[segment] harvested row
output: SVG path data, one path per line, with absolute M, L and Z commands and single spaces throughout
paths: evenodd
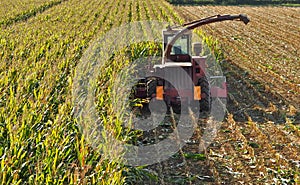
M 283 135 L 286 139 L 290 138 L 297 138 L 298 136 L 296 131 L 288 134 L 284 134 L 284 129 L 278 129 L 281 128 L 281 124 L 289 125 L 292 124 L 288 121 L 291 119 L 298 123 L 299 119 L 295 107 L 284 102 L 281 96 L 271 91 L 265 86 L 254 79 L 248 74 L 244 72 L 239 68 L 232 62 L 224 62 L 222 66 L 225 72 L 228 77 L 229 83 L 229 87 L 232 86 L 233 88 L 229 95 L 230 99 L 234 99 L 234 97 L 238 97 L 238 102 L 239 108 L 232 114 L 241 115 L 240 113 L 245 114 L 243 119 L 237 117 L 236 119 L 243 121 L 249 120 L 249 116 L 254 122 L 261 124 L 264 128 L 266 124 L 267 125 L 266 129 L 277 130 L 275 131 L 281 133 L 273 136 L 281 136 Z M 298 139 L 294 139 L 290 141 L 296 144 L 300 143 L 296 140 Z M 295 151 L 300 151 L 297 147 Z M 237 86 L 239 90 L 235 90 Z M 232 84 L 233 81 L 236 84 Z M 269 133 L 265 133 L 266 135 Z
M 231 33 L 242 36 L 236 33 L 238 29 L 247 30 L 247 28 L 238 27 L 233 29 L 223 24 L 219 27 L 214 25 L 205 27 L 204 30 L 215 35 L 224 40 L 228 48 L 224 48 L 227 55 L 232 56 L 230 61 L 226 61 L 222 63 L 225 75 L 228 77 L 229 93 L 228 111 L 229 115 L 226 121 L 222 125 L 215 140 L 208 148 L 208 152 L 204 152 L 202 160 L 192 160 L 184 156 L 198 156 L 201 140 L 201 135 L 194 135 L 192 139 L 197 143 L 189 144 L 182 149 L 181 157 L 169 160 L 151 168 L 153 170 L 159 173 L 160 183 L 167 184 L 177 183 L 186 184 L 213 184 L 258 183 L 277 184 L 298 182 L 300 149 L 299 140 L 299 129 L 289 121 L 291 119 L 296 122 L 300 120 L 296 108 L 283 98 L 283 94 L 271 89 L 269 84 L 263 83 L 263 77 L 260 82 L 251 74 L 256 72 L 255 68 L 250 68 L 251 72 L 244 70 L 245 62 L 250 61 L 248 57 L 241 58 L 244 54 L 234 55 L 242 51 L 245 46 L 238 43 L 229 44 L 228 42 L 231 38 L 221 36 Z M 178 9 L 179 15 L 184 15 L 188 21 L 200 18 L 194 12 L 200 12 L 191 8 L 179 7 Z M 217 14 L 205 6 L 206 13 Z M 278 74 L 271 73 L 273 78 L 278 78 Z M 288 82 L 287 89 L 294 85 Z M 154 169 L 155 167 L 165 169 L 160 171 Z M 255 42 L 259 43 L 262 41 L 256 38 Z M 292 94 L 292 100 L 298 100 Z M 288 69 L 294 70 L 291 64 Z M 254 50 L 259 52 L 261 48 Z M 218 29 L 214 31 L 211 27 Z M 284 40 L 284 42 L 289 42 L 289 40 Z M 230 51 L 231 47 L 235 50 Z M 263 73 L 265 75 L 271 72 Z M 287 54 L 291 51 L 287 50 Z M 262 68 L 261 64 L 257 64 Z M 185 9 L 188 11 L 181 11 Z M 252 51 L 247 49 L 248 52 Z
M 250 29 L 246 29 L 253 33 L 259 32 L 261 34 L 249 35 L 246 36 L 253 38 L 248 45 L 258 45 L 259 48 L 267 47 L 268 49 L 265 53 L 265 60 L 258 62 L 264 62 L 261 64 L 272 66 L 272 70 L 280 74 L 288 73 L 288 77 L 291 82 L 297 83 L 297 73 L 293 73 L 294 70 L 290 71 L 284 69 L 289 69 L 296 68 L 295 71 L 298 69 L 297 61 L 299 61 L 298 54 L 299 45 L 297 44 L 297 40 L 300 40 L 300 36 L 295 25 L 299 24 L 298 20 L 294 18 L 290 18 L 281 22 L 280 23 L 276 17 L 272 19 L 266 18 L 265 14 L 257 12 L 257 8 L 247 9 L 238 9 L 239 12 L 244 12 L 250 16 L 253 16 L 252 24 Z M 235 13 L 227 8 L 224 10 L 230 13 Z M 282 10 L 278 12 L 289 12 L 289 10 Z M 264 44 L 259 40 L 264 39 Z M 268 57 L 268 53 L 272 53 L 272 55 Z M 267 60 L 269 63 L 265 64 Z M 254 52 L 259 53 L 257 50 Z M 273 29 L 275 31 L 269 31 Z M 249 48 L 251 52 L 252 48 Z M 282 66 L 286 66 L 283 69 Z M 276 56 L 276 58 L 273 57 Z
M 283 33 L 278 34 L 277 29 L 281 23 L 278 18 L 273 20 L 274 23 L 267 27 L 259 22 L 266 17 L 255 13 L 258 8 L 254 9 L 250 7 L 233 7 L 229 8 L 225 7 L 183 7 L 177 11 L 190 19 L 194 19 L 214 14 L 227 13 L 246 13 L 254 22 L 249 24 L 248 26 L 243 26 L 239 24 L 229 23 L 211 25 L 204 27 L 205 32 L 215 36 L 221 41 L 225 53 L 238 65 L 257 77 L 263 82 L 266 81 L 273 91 L 276 92 L 286 99 L 296 107 L 299 105 L 299 94 L 300 90 L 299 81 L 299 65 L 296 64 L 300 61 L 297 52 L 300 46 L 296 44 L 299 39 L 299 34 L 294 33 L 298 29 L 288 29 Z M 298 20 L 291 18 L 295 13 L 288 16 L 292 22 Z M 289 9 L 285 10 L 284 8 L 280 11 L 276 10 L 279 12 L 287 13 Z M 194 12 L 201 12 L 202 14 L 196 16 Z M 273 9 L 269 8 L 268 11 L 276 11 Z M 286 21 L 281 24 L 287 24 L 290 22 Z M 290 26 L 294 26 L 291 22 Z
M 293 35 L 293 33 L 291 38 L 290 32 L 285 33 L 286 31 L 281 34 L 276 34 L 276 32 L 269 32 L 270 28 L 272 28 L 274 23 L 267 26 L 259 22 L 267 22 L 265 21 L 254 17 L 252 21 L 255 26 L 242 27 L 237 24 L 210 25 L 206 28 L 212 33 L 215 32 L 215 34 L 220 36 L 224 41 L 229 40 L 226 42 L 227 44 L 230 39 L 239 49 L 243 48 L 244 52 L 253 57 L 260 57 L 260 61 L 255 58 L 252 59 L 265 65 L 269 64 L 275 72 L 278 72 L 284 74 L 288 71 L 279 71 L 281 70 L 297 68 L 298 67 L 297 62 L 288 62 L 288 60 L 292 60 L 297 61 L 297 53 L 294 55 L 290 55 L 298 51 L 294 48 L 299 46 L 294 42 L 300 34 Z M 253 9 L 249 8 L 251 10 L 246 9 L 240 10 L 236 8 L 238 10 L 232 10 L 225 7 L 223 11 L 227 13 L 235 13 L 244 12 L 250 15 L 253 15 Z M 206 14 L 218 14 L 222 10 L 215 10 L 213 11 L 209 9 L 202 11 Z M 291 76 L 290 80 L 294 81 L 298 78 L 291 70 Z M 197 16 L 193 18 L 197 18 L 202 17 L 191 12 L 197 11 L 196 7 L 192 7 L 196 10 L 192 11 L 187 10 L 195 16 Z M 289 67 L 279 69 L 277 65 L 281 63 L 285 66 L 288 65 Z M 259 50 L 262 48 L 266 49 L 266 45 L 269 52 L 273 54 L 269 56 L 264 50 Z M 287 48 L 282 48 L 282 42 L 291 44 L 285 46 Z M 237 28 L 243 31 L 243 35 L 237 32 Z M 278 30 L 279 25 L 274 26 L 274 30 Z M 223 26 L 227 27 L 224 30 L 218 29 Z M 285 54 L 282 56 L 283 60 L 277 58 L 283 54 L 281 53 Z M 289 37 L 283 35 L 285 34 L 289 34 Z M 287 29 L 292 31 L 296 29 L 294 29 Z M 294 45 L 295 47 L 290 47 L 290 45 Z M 275 55 L 277 57 L 270 58 Z M 258 27 L 257 24 L 261 24 Z M 244 39 L 248 37 L 248 40 Z M 288 53 L 288 58 L 286 58 Z M 289 39 L 288 41 L 285 39 Z M 260 17 L 264 18 L 263 16 Z
M 288 174 L 280 174 L 283 176 L 288 176 L 292 179 L 295 179 L 292 174 L 298 170 L 297 164 L 300 148 L 298 136 L 292 133 L 285 133 L 279 129 L 280 125 L 276 125 L 273 123 L 282 120 L 282 116 L 275 105 L 279 106 L 283 106 L 279 99 L 275 99 L 271 97 L 267 97 L 261 96 L 264 98 L 255 99 L 251 98 L 250 94 L 253 94 L 254 87 L 247 89 L 243 88 L 248 82 L 248 77 L 241 77 L 236 69 L 234 70 L 238 73 L 234 74 L 230 73 L 229 78 L 229 89 L 233 88 L 230 95 L 230 102 L 234 102 L 234 106 L 229 106 L 229 111 L 233 114 L 232 121 L 233 119 L 239 120 L 236 132 L 240 132 L 246 139 L 246 144 L 254 148 L 254 152 L 253 157 L 265 161 L 259 165 L 261 166 L 265 166 L 266 171 L 262 178 L 263 182 L 268 179 L 272 183 L 272 178 L 279 179 L 281 178 L 279 174 L 273 174 L 274 170 L 279 166 L 283 169 L 280 169 Z M 253 164 L 253 159 L 250 171 L 257 169 L 257 163 Z M 257 171 L 251 179 L 260 179 Z M 273 99 L 273 104 L 266 106 L 271 99 Z M 231 73 L 233 68 L 228 69 Z M 250 104 L 246 102 L 254 102 Z M 238 133 L 236 133 L 231 136 L 232 137 Z M 274 163 L 277 162 L 274 167 Z

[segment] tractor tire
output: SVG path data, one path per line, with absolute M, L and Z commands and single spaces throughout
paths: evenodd
M 151 102 L 152 96 L 152 95 L 156 93 L 156 82 L 155 80 L 147 79 L 146 85 L 147 89 L 147 93 L 146 98 L 150 100 Z M 149 107 L 149 103 L 144 103 L 141 109 L 140 110 L 142 115 L 147 116 L 145 117 L 149 117 L 151 114 L 151 112 Z
M 181 104 L 177 105 L 172 105 L 171 103 L 171 107 L 170 105 L 169 109 L 172 107 L 173 112 L 176 114 L 181 114 L 182 112 L 182 106 L 181 108 L 182 105 Z
M 147 97 L 151 99 L 154 93 L 155 95 L 156 93 L 156 89 L 157 85 L 156 80 L 150 80 L 150 82 L 147 82 Z
M 166 111 L 167 115 L 170 111 L 170 108 L 165 101 L 158 101 L 153 104 L 153 101 L 152 104 L 152 110 L 150 110 L 149 105 L 147 107 L 150 112 L 153 111 L 157 114 L 157 113 L 162 112 L 160 113 L 165 113 Z M 149 83 L 146 84 L 148 84 L 147 89 L 147 98 L 151 99 L 149 100 L 151 101 L 156 95 L 157 79 L 149 79 Z M 156 105 L 157 107 L 153 109 Z
M 211 110 L 211 97 L 210 86 L 208 81 L 206 77 L 203 77 L 199 79 L 198 84 L 201 88 L 201 100 L 199 100 L 200 108 L 200 112 L 210 112 Z

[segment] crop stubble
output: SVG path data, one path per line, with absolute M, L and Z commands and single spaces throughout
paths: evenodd
M 300 10 L 297 8 L 243 7 L 218 7 L 207 6 L 203 7 L 181 7 L 176 10 L 188 19 L 194 19 L 203 17 L 214 14 L 230 14 L 245 13 L 250 17 L 251 21 L 248 26 L 244 26 L 238 23 L 223 23 L 206 26 L 204 29 L 206 33 L 213 36 L 221 41 L 225 53 L 231 58 L 235 59 L 234 62 L 242 68 L 254 75 L 267 85 L 271 86 L 272 90 L 280 94 L 292 104 L 299 108 L 300 94 L 300 77 L 299 70 L 300 52 L 299 44 L 300 40 L 299 21 Z M 272 12 L 278 13 L 272 15 Z
M 206 157 L 218 172 L 213 173 L 215 182 L 224 183 L 274 183 L 278 179 L 277 183 L 284 179 L 297 179 L 295 173 L 299 173 L 300 147 L 299 129 L 293 124 L 299 123 L 299 75 L 299 44 L 300 38 L 299 21 L 300 9 L 294 8 L 264 7 L 232 7 L 214 6 L 192 7 L 185 6 L 175 8 L 180 16 L 184 17 L 188 21 L 216 14 L 230 14 L 245 13 L 250 17 L 252 22 L 245 26 L 238 23 L 219 23 L 203 27 L 203 31 L 219 40 L 222 44 L 227 60 L 222 62 L 223 71 L 227 77 L 229 93 L 228 104 L 228 117 L 223 123 L 217 137 L 208 149 L 210 153 Z M 293 119 L 293 123 L 288 119 Z

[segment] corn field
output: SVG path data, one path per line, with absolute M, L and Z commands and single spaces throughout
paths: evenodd
M 192 139 L 194 144 L 189 144 L 170 159 L 161 163 L 143 167 L 132 167 L 125 165 L 121 153 L 109 159 L 105 158 L 105 152 L 94 149 L 81 132 L 79 122 L 74 115 L 72 88 L 77 66 L 86 50 L 92 42 L 112 29 L 131 22 L 148 20 L 166 22 L 172 25 L 180 24 L 189 19 L 199 18 L 190 8 L 175 7 L 164 1 L 131 0 L 127 1 L 91 0 L 16 0 L 8 1 L 0 0 L 0 152 L 0 184 L 7 184 L 179 184 L 252 184 L 299 184 L 300 146 L 299 107 L 293 103 L 299 96 L 299 78 L 294 78 L 290 75 L 285 76 L 288 85 L 295 95 L 283 96 L 275 91 L 283 89 L 275 85 L 267 85 L 262 81 L 263 75 L 256 79 L 251 72 L 251 65 L 247 64 L 246 51 L 234 55 L 231 51 L 224 51 L 220 43 L 214 39 L 217 34 L 210 34 L 211 28 L 196 31 L 212 49 L 217 59 L 221 60 L 232 54 L 233 59 L 221 63 L 228 78 L 230 92 L 226 118 L 215 140 L 206 151 L 199 153 L 198 148 L 202 131 L 200 126 Z M 122 115 L 117 115 L 111 106 L 113 94 L 114 78 L 121 70 L 133 60 L 142 56 L 153 55 L 161 55 L 161 44 L 145 42 L 123 48 L 100 69 L 96 82 L 96 108 L 102 123 L 117 139 L 135 138 L 137 133 L 122 130 Z M 289 69 L 281 71 L 279 67 L 272 63 L 272 68 L 280 73 L 290 70 L 298 75 L 297 70 Z M 300 18 L 299 9 L 291 10 L 296 18 Z M 145 34 L 149 34 L 150 27 L 141 27 Z M 243 60 L 243 66 L 237 65 L 235 61 L 239 59 Z M 299 57 L 297 52 L 292 59 L 299 63 Z M 161 37 L 161 33 L 152 32 L 154 36 Z M 299 34 L 297 26 L 290 28 Z M 267 69 L 269 64 L 259 64 Z M 234 50 L 244 50 L 242 46 Z M 273 75 L 276 83 L 278 75 Z M 293 47 L 298 47 L 295 40 Z M 273 83 L 270 76 L 268 83 Z M 259 60 L 260 55 L 255 60 Z

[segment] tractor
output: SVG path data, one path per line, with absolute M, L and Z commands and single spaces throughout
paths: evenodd
M 150 73 L 147 77 L 138 80 L 132 91 L 134 99 L 143 99 L 142 110 L 150 112 L 149 105 L 151 104 L 158 108 L 166 105 L 168 112 L 172 106 L 172 110 L 176 113 L 180 113 L 184 104 L 192 107 L 201 112 L 209 112 L 212 106 L 211 103 L 212 98 L 227 98 L 227 93 L 226 80 L 224 76 L 208 76 L 207 71 L 206 56 L 201 56 L 202 43 L 197 42 L 192 44 L 192 30 L 198 27 L 211 23 L 229 20 L 237 20 L 247 24 L 249 20 L 246 15 L 241 14 L 239 15 L 217 15 L 202 19 L 183 24 L 180 29 L 169 27 L 162 31 L 163 41 L 163 52 L 162 63 L 158 65 L 154 65 Z M 223 81 L 222 84 L 216 85 L 210 83 L 210 79 Z

